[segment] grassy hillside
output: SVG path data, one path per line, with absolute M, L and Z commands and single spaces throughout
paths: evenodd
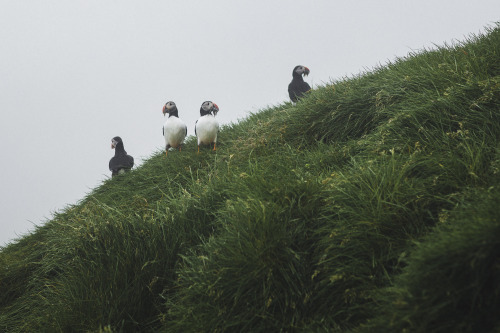
M 109 179 L 74 206 L 65 208 L 31 234 L 0 250 L 0 332 L 62 331 L 275 332 L 499 332 L 500 324 L 500 26 L 494 26 L 485 35 L 473 36 L 463 42 L 413 54 L 361 75 L 318 87 L 296 105 L 288 103 L 265 109 L 221 130 L 217 153 L 205 148 L 197 155 L 195 139 L 191 136 L 182 152 L 156 152 L 142 166 L 125 175 Z

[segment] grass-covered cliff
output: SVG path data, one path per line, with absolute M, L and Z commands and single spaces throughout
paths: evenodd
M 500 25 L 482 35 L 431 51 L 421 51 L 364 74 L 318 87 L 296 105 L 288 103 L 265 109 L 221 130 L 217 152 L 204 149 L 197 155 L 195 138 L 189 138 L 182 152 L 155 153 L 142 166 L 125 175 L 107 180 L 77 204 L 62 210 L 37 230 L 0 250 L 0 332 L 66 331 L 271 332 L 487 332 L 500 330 Z

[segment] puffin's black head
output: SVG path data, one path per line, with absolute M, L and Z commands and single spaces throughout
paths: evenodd
M 301 65 L 297 65 L 293 70 L 292 75 L 294 77 L 301 77 L 302 75 L 307 76 L 310 72 L 310 70 L 306 67 Z
M 216 116 L 219 110 L 219 108 L 216 104 L 211 101 L 206 101 L 204 102 L 203 102 L 201 107 L 200 110 L 200 114 L 201 116 L 213 113 L 214 116 Z
M 169 115 L 173 115 L 171 114 L 177 111 L 177 109 L 176 104 L 172 101 L 168 101 L 164 106 L 162 111 L 165 117 L 166 113 L 168 113 Z
M 123 148 L 123 142 L 122 140 L 118 135 L 111 140 L 111 149 L 120 148 L 120 147 Z

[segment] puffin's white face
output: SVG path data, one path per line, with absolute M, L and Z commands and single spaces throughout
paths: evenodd
M 176 104 L 172 101 L 168 101 L 170 102 L 167 102 L 163 108 L 163 110 L 162 110 L 164 115 L 176 107 Z
M 214 104 L 210 101 L 206 101 L 201 105 L 203 106 L 201 106 L 204 111 L 209 112 L 212 110 Z
M 297 66 L 297 69 L 294 71 L 300 75 L 303 75 L 307 76 L 308 75 L 310 71 L 307 67 L 303 66 Z
M 116 140 L 112 139 L 111 148 L 112 149 L 114 149 L 116 146 L 118 142 Z

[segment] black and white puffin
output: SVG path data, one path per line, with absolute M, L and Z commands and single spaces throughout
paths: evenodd
M 207 144 L 209 145 L 214 144 L 213 150 L 216 151 L 216 146 L 217 136 L 219 128 L 219 124 L 215 118 L 219 109 L 217 105 L 211 101 L 206 101 L 202 103 L 200 110 L 200 118 L 196 121 L 195 126 L 195 134 L 197 137 L 198 149 L 198 153 L 201 144 Z
M 124 145 L 122 140 L 118 135 L 111 140 L 111 149 L 115 149 L 115 156 L 110 159 L 109 164 L 109 168 L 112 173 L 112 177 L 130 170 L 134 164 L 134 159 L 132 156 L 128 155 L 124 148 Z
M 307 76 L 311 71 L 306 67 L 301 65 L 297 65 L 293 70 L 292 74 L 293 78 L 288 87 L 289 96 L 292 102 L 297 102 L 299 98 L 303 97 L 311 88 L 309 84 L 303 80 L 303 76 Z
M 178 110 L 175 103 L 173 101 L 169 101 L 164 105 L 162 113 L 163 111 L 164 116 L 168 113 L 168 117 L 164 124 L 163 129 L 163 133 L 165 140 L 165 146 L 166 156 L 168 155 L 168 151 L 170 147 L 177 148 L 181 151 L 182 145 L 185 138 L 187 134 L 187 127 L 185 123 L 178 117 Z

